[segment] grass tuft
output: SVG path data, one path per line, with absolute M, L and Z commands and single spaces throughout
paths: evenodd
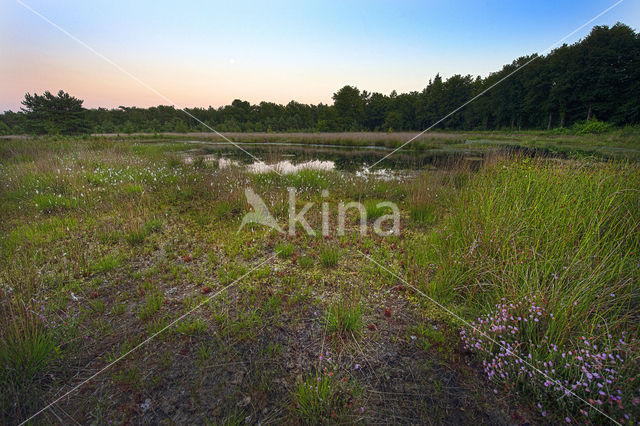
M 320 254 L 320 261 L 321 265 L 328 268 L 336 266 L 341 256 L 341 251 L 339 248 L 331 246 L 326 246 L 321 249 Z
M 138 313 L 138 317 L 142 320 L 146 320 L 152 317 L 156 312 L 160 310 L 164 300 L 164 295 L 161 293 L 153 293 L 147 295 L 144 303 L 140 308 Z
M 295 246 L 291 243 L 282 243 L 277 245 L 275 249 L 279 257 L 283 259 L 286 259 L 291 257 L 295 251 Z
M 348 418 L 348 401 L 352 398 L 353 390 L 349 388 L 349 383 L 338 378 L 333 371 L 329 371 L 325 370 L 298 382 L 293 394 L 293 398 L 295 405 L 295 411 L 302 424 L 317 425 L 322 424 L 343 423 L 339 420 L 343 418 L 346 422 Z
M 350 304 L 342 300 L 329 307 L 329 308 L 326 314 L 327 330 L 330 333 L 338 335 L 342 337 L 357 337 L 360 335 L 362 326 L 362 308 L 360 304 Z
M 45 326 L 44 322 L 33 313 L 37 307 L 29 307 L 17 303 L 6 306 L 9 310 L 2 312 L 2 332 L 0 332 L 0 390 L 0 420 L 6 415 L 14 418 L 23 416 L 38 403 L 38 392 L 34 392 L 37 377 L 44 372 L 49 363 L 55 358 L 57 351 L 50 330 Z

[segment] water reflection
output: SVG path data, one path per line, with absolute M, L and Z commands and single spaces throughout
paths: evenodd
M 479 159 L 486 150 L 469 148 L 464 149 L 445 147 L 438 149 L 416 151 L 404 148 L 385 159 L 375 171 L 368 172 L 366 167 L 377 162 L 392 150 L 382 147 L 353 147 L 312 144 L 280 143 L 238 143 L 242 148 L 255 157 L 253 158 L 232 144 L 200 141 L 185 141 L 199 146 L 184 153 L 186 162 L 192 162 L 196 158 L 201 158 L 205 161 L 218 161 L 221 168 L 236 164 L 246 165 L 249 171 L 256 173 L 264 173 L 275 169 L 280 173 L 294 173 L 303 169 L 326 170 L 341 170 L 357 172 L 363 174 L 376 173 L 381 177 L 389 173 L 379 169 L 394 170 L 414 170 L 445 166 L 454 161 L 458 161 L 462 158 Z
M 306 161 L 301 163 L 295 164 L 288 160 L 284 160 L 276 163 L 270 164 L 260 161 L 255 162 L 247 166 L 247 170 L 251 173 L 266 173 L 274 171 L 281 174 L 289 174 L 296 173 L 302 170 L 312 170 L 329 171 L 335 169 L 335 162 L 330 160 L 325 161 L 319 160 L 314 160 Z

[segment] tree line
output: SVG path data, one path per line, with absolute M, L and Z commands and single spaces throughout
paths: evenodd
M 575 123 L 596 118 L 617 125 L 640 123 L 640 35 L 627 25 L 618 22 L 615 26 L 595 26 L 587 37 L 571 45 L 564 45 L 547 54 L 523 56 L 485 77 L 457 74 L 445 79 L 438 74 L 420 91 L 399 94 L 394 91 L 387 95 L 346 85 L 333 94 L 333 104 L 304 104 L 292 101 L 285 105 L 269 102 L 254 104 L 236 98 L 231 104 L 216 108 L 186 108 L 187 113 L 221 132 L 262 131 L 400 131 L 425 129 L 470 99 L 490 88 L 486 93 L 436 126 L 441 129 L 489 130 L 498 129 L 547 129 L 570 126 Z M 81 101 L 60 90 L 56 96 L 47 91 L 42 95 L 26 93 L 21 112 L 8 111 L 0 116 L 0 134 L 57 134 L 208 131 L 205 126 L 172 106 L 83 109 Z

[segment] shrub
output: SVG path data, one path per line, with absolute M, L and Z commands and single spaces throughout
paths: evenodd
M 605 133 L 611 131 L 614 127 L 612 124 L 596 120 L 597 119 L 592 119 L 582 122 L 578 122 L 573 125 L 573 129 L 577 135 L 588 134 L 600 134 Z

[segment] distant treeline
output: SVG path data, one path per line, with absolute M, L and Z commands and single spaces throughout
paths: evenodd
M 291 101 L 286 106 L 266 101 L 256 105 L 238 99 L 220 108 L 188 108 L 188 112 L 203 122 L 219 131 L 396 131 L 425 129 L 470 99 L 496 84 L 491 90 L 438 125 L 442 129 L 490 130 L 497 129 L 542 129 L 564 127 L 593 118 L 617 125 L 640 123 L 640 34 L 620 22 L 612 27 L 596 25 L 587 37 L 572 45 L 564 45 L 543 56 L 534 55 L 521 57 L 486 78 L 456 75 L 444 80 L 437 74 L 421 92 L 381 94 L 346 85 L 333 95 L 333 105 L 309 105 Z M 206 127 L 170 105 L 147 108 L 123 107 L 115 109 L 82 109 L 82 102 L 61 91 L 57 97 L 46 91 L 43 96 L 26 94 L 21 112 L 6 112 L 0 116 L 0 132 L 4 134 L 168 132 L 207 131 Z M 503 78 L 526 64 L 524 68 L 501 82 Z

